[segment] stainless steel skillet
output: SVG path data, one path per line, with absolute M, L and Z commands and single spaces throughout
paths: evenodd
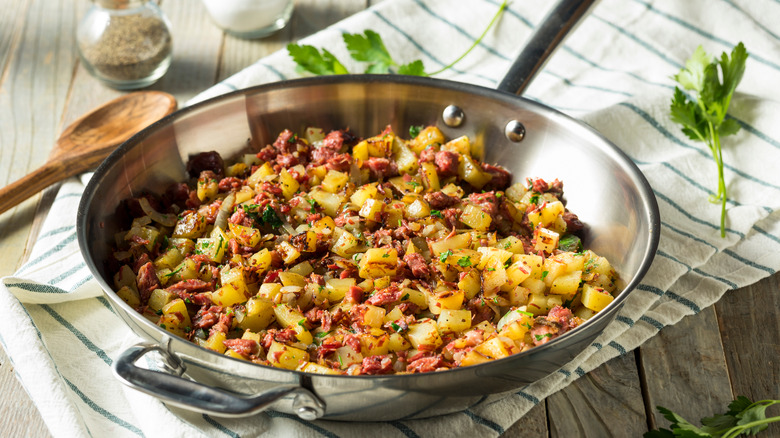
M 660 220 L 654 195 L 643 175 L 623 152 L 591 128 L 552 109 L 506 92 L 524 89 L 554 47 L 594 1 L 590 0 L 564 0 L 552 11 L 497 91 L 450 81 L 414 77 L 363 75 L 301 79 L 264 85 L 230 93 L 180 110 L 134 136 L 103 162 L 87 186 L 79 208 L 77 232 L 83 256 L 116 311 L 135 333 L 148 341 L 126 350 L 114 363 L 115 374 L 124 382 L 174 405 L 219 416 L 251 415 L 268 408 L 294 414 L 309 421 L 317 418 L 351 421 L 373 421 L 420 418 L 463 410 L 489 394 L 513 391 L 550 374 L 587 349 L 613 318 L 649 268 L 657 246 Z M 105 268 L 114 234 L 123 227 L 113 219 L 118 202 L 146 191 L 161 193 L 170 183 L 186 180 L 185 163 L 191 154 L 216 149 L 227 158 L 270 144 L 284 128 L 300 131 L 309 125 L 335 129 L 346 127 L 359 134 L 372 135 L 390 124 L 399 129 L 426 123 L 437 124 L 448 137 L 467 135 L 481 148 L 485 161 L 504 165 L 518 179 L 528 177 L 563 180 L 569 208 L 590 226 L 584 244 L 611 260 L 627 285 L 609 307 L 580 327 L 535 349 L 489 363 L 434 373 L 386 376 L 337 376 L 309 374 L 261 366 L 220 355 L 178 338 L 173 338 L 129 307 L 113 293 L 111 275 Z M 136 364 L 146 354 L 160 355 L 168 364 L 161 370 L 148 370 Z

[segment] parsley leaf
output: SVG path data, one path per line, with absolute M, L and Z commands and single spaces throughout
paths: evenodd
M 347 70 L 335 56 L 326 49 L 322 49 L 322 53 L 316 48 L 310 45 L 299 45 L 290 43 L 287 47 L 288 52 L 296 64 L 298 69 L 318 75 L 325 75 L 348 74 Z
M 343 34 L 343 39 L 349 52 L 351 57 L 356 60 L 369 63 L 364 73 L 390 73 L 389 67 L 397 65 L 387 50 L 381 37 L 375 32 L 371 30 L 365 30 L 364 34 L 351 34 L 347 33 Z
M 426 73 L 422 60 L 414 60 L 406 64 L 398 64 L 389 53 L 380 35 L 372 30 L 368 29 L 362 34 L 343 34 L 343 39 L 352 59 L 367 64 L 364 72 L 374 74 L 395 73 L 403 75 L 424 76 L 431 76 L 450 69 L 481 43 L 489 30 L 503 13 L 507 6 L 509 0 L 504 0 L 494 16 L 483 32 L 463 54 L 451 63 L 432 73 Z M 348 74 L 346 67 L 330 52 L 323 48 L 321 53 L 316 47 L 306 45 L 288 44 L 287 49 L 289 54 L 297 65 L 298 71 L 305 71 L 318 75 Z
M 442 215 L 441 211 L 433 209 L 432 210 L 431 208 L 430 213 L 432 217 L 437 217 L 443 219 L 443 215 Z
M 671 422 L 670 430 L 666 429 L 654 430 L 644 433 L 644 438 L 690 437 L 733 438 L 743 434 L 754 435 L 767 428 L 768 424 L 780 421 L 780 416 L 766 418 L 766 409 L 773 405 L 780 404 L 780 400 L 762 400 L 754 403 L 746 397 L 740 396 L 729 405 L 729 411 L 723 414 L 719 414 L 712 417 L 706 417 L 701 420 L 702 426 L 698 427 L 692 424 L 679 415 L 666 408 L 658 406 L 658 410 L 665 418 Z
M 278 228 L 278 227 L 282 226 L 283 222 L 279 218 L 273 208 L 266 206 L 266 208 L 263 212 L 262 217 L 263 222 L 269 225 L 274 228 Z
M 452 255 L 453 253 L 453 251 L 452 250 L 448 250 L 443 252 L 439 254 L 439 260 L 443 263 L 445 263 L 448 257 Z
M 409 134 L 411 138 L 416 138 L 424 128 L 424 125 L 413 125 L 409 127 Z
M 701 46 L 696 49 L 684 67 L 673 79 L 685 90 L 694 92 L 695 96 L 689 98 L 679 87 L 675 87 L 670 109 L 670 119 L 682 127 L 682 132 L 692 140 L 704 142 L 710 149 L 718 170 L 718 188 L 716 194 L 710 197 L 710 202 L 721 202 L 721 218 L 720 223 L 721 237 L 725 237 L 725 224 L 727 193 L 723 169 L 723 161 L 720 138 L 739 132 L 740 126 L 734 119 L 725 119 L 734 92 L 744 74 L 748 54 L 741 41 L 733 49 L 730 56 L 724 52 L 719 59 L 712 59 Z
M 469 256 L 463 256 L 465 257 L 461 257 L 457 262 L 458 265 L 462 267 L 468 267 L 472 266 L 472 263 Z

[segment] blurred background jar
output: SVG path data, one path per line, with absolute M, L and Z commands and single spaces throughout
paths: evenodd
M 260 38 L 271 34 L 285 26 L 291 17 L 294 7 L 293 0 L 202 0 L 202 1 L 213 21 L 226 32 L 239 38 L 250 39 Z
M 90 73 L 111 87 L 124 90 L 141 88 L 151 85 L 164 75 L 170 66 L 172 55 L 172 41 L 169 22 L 157 4 L 149 0 L 92 0 L 93 4 L 87 12 L 77 28 L 77 42 L 81 58 Z

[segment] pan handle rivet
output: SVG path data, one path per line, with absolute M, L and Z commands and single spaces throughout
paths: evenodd
M 523 140 L 525 135 L 525 129 L 524 125 L 516 120 L 511 120 L 513 121 L 508 122 L 505 128 L 505 134 L 508 139 L 513 142 L 519 142 Z
M 444 110 L 442 116 L 444 122 L 447 126 L 452 127 L 459 127 L 462 123 L 465 117 L 463 110 L 459 107 L 455 105 L 448 105 Z

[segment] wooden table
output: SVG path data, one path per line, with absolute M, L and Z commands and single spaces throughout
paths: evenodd
M 505 436 L 639 436 L 650 427 L 665 426 L 669 423 L 655 412 L 655 405 L 663 405 L 694 421 L 721 411 L 737 395 L 745 395 L 753 399 L 780 398 L 780 286 L 780 274 L 753 285 L 727 294 L 719 303 L 666 329 L 639 349 L 608 362 L 534 408 L 528 415 L 506 432 Z M 10 183 L 43 163 L 61 129 L 86 111 L 121 94 L 97 83 L 79 63 L 73 34 L 89 3 L 85 1 L 0 0 L 0 185 Z M 183 103 L 211 85 L 239 71 L 261 57 L 371 5 L 373 0 L 299 0 L 291 25 L 270 38 L 252 42 L 226 36 L 210 22 L 199 2 L 164 1 L 161 6 L 173 24 L 175 59 L 169 72 L 154 88 L 174 94 Z M 51 189 L 0 216 L 0 277 L 14 272 L 25 259 L 55 193 Z M 0 437 L 49 436 L 50 432 L 13 374 L 13 367 L 0 349 Z M 780 436 L 780 426 L 776 425 L 765 436 Z

